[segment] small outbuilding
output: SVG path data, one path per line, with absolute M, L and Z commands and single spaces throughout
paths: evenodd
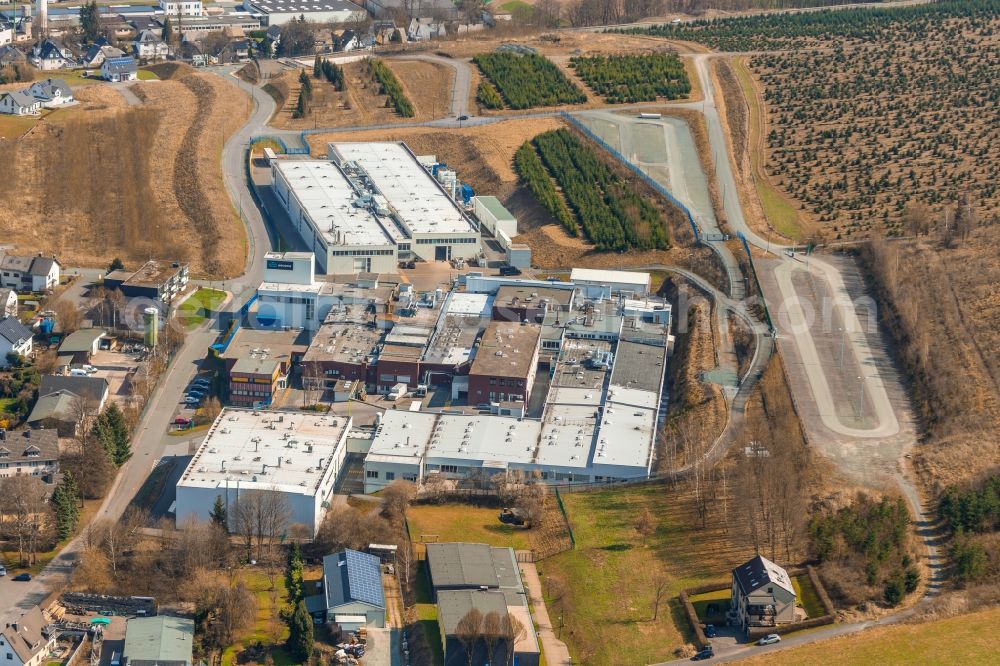
M 378 556 L 348 549 L 323 558 L 323 593 L 305 598 L 306 608 L 318 623 L 337 624 L 343 632 L 354 631 L 367 625 L 381 628 L 385 626 L 386 605 L 381 573 L 381 563 Z

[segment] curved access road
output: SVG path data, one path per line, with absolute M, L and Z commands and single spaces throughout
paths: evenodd
M 469 102 L 471 91 L 471 65 L 469 61 L 461 59 L 448 58 L 436 55 L 426 54 L 410 54 L 408 55 L 393 56 L 393 59 L 404 60 L 417 60 L 446 66 L 451 68 L 454 72 L 454 79 L 450 104 L 450 115 L 455 118 L 469 115 Z

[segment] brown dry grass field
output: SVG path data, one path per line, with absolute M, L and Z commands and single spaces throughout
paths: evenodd
M 452 69 L 443 65 L 415 60 L 385 59 L 401 83 L 414 106 L 416 113 L 413 118 L 402 118 L 391 108 L 386 106 L 386 96 L 377 94 L 378 84 L 373 82 L 363 61 L 344 64 L 346 82 L 345 91 L 338 92 L 325 80 L 312 79 L 313 99 L 311 112 L 305 118 L 293 118 L 292 113 L 297 102 L 300 86 L 297 71 L 286 71 L 269 83 L 279 93 L 277 98 L 281 107 L 270 123 L 275 127 L 286 129 L 310 129 L 316 127 L 344 127 L 406 122 L 419 122 L 447 116 L 450 109 L 451 90 L 454 76 Z M 305 71 L 311 76 L 311 68 Z
M 1000 322 L 1000 262 L 996 261 L 995 224 L 976 228 L 966 242 L 946 250 L 933 238 L 878 243 L 863 255 L 882 308 L 881 317 L 898 343 L 901 360 L 914 382 L 913 400 L 929 435 L 915 453 L 915 465 L 933 492 L 953 483 L 973 480 L 1000 467 L 1000 443 L 996 434 L 1000 429 L 1000 358 L 998 354 Z
M 216 75 L 189 74 L 173 80 L 137 84 L 133 89 L 146 102 L 138 107 L 127 107 L 121 96 L 100 85 L 75 90 L 80 105 L 51 113 L 19 142 L 3 142 L 14 176 L 0 198 L 0 235 L 15 244 L 19 251 L 54 253 L 68 266 L 105 266 L 118 255 L 130 266 L 153 257 L 189 261 L 195 273 L 231 276 L 242 271 L 245 253 L 245 233 L 222 185 L 220 159 L 223 140 L 246 120 L 245 97 Z

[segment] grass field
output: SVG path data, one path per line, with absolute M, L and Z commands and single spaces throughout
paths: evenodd
M 792 578 L 793 587 L 796 593 L 797 602 L 805 611 L 808 618 L 820 617 L 825 613 L 823 605 L 814 586 L 807 575 L 797 576 Z
M 519 550 L 530 548 L 526 534 L 523 529 L 501 524 L 498 519 L 498 510 L 494 508 L 480 508 L 466 505 L 446 504 L 444 505 L 425 505 L 413 506 L 407 514 L 410 536 L 414 541 L 441 542 L 463 541 L 510 547 Z
M 423 629 L 433 655 L 433 664 L 444 664 L 444 653 L 440 638 L 440 632 L 436 605 L 433 603 L 428 574 L 426 570 L 427 562 L 423 560 L 418 563 L 415 586 L 416 606 L 417 618 Z
M 899 625 L 870 629 L 860 633 L 758 656 L 741 662 L 745 664 L 812 666 L 827 666 L 831 664 L 850 664 L 854 666 L 873 666 L 917 664 L 924 666 L 997 663 L 997 644 L 994 632 L 1000 617 L 1000 607 L 921 624 Z
M 562 615 L 565 628 L 562 636 L 569 647 L 574 663 L 627 664 L 651 663 L 673 658 L 673 650 L 691 640 L 690 631 L 677 597 L 681 589 L 725 579 L 731 569 L 753 553 L 733 537 L 711 527 L 705 530 L 692 529 L 698 520 L 686 497 L 679 491 L 663 485 L 569 494 L 563 496 L 576 541 L 576 548 L 547 559 L 538 565 L 544 581 L 557 580 L 565 590 L 562 601 L 552 598 L 550 584 L 545 585 L 550 618 Z M 655 531 L 644 542 L 634 528 L 635 518 L 643 508 L 648 508 L 656 521 Z M 652 621 L 655 582 L 662 580 L 668 585 L 656 621 Z
M 719 624 L 723 623 L 731 602 L 731 590 L 727 588 L 721 588 L 721 589 L 701 594 L 690 596 L 689 600 L 692 604 L 699 619 L 705 622 Z M 716 605 L 710 614 L 708 608 L 712 604 Z
M 15 139 L 19 137 L 32 128 L 38 122 L 39 118 L 35 116 L 22 116 L 4 115 L 0 117 L 0 138 Z
M 159 80 L 159 76 L 154 72 L 147 69 L 139 69 L 137 75 L 139 80 L 145 81 L 154 80 Z
M 794 207 L 770 182 L 763 174 L 763 166 L 761 162 L 762 151 L 758 147 L 763 144 L 762 129 L 762 117 L 753 83 L 744 58 L 733 58 L 731 62 L 749 108 L 750 153 L 754 182 L 762 208 L 772 227 L 779 233 L 795 241 L 801 240 L 801 232 L 798 213 Z
M 275 577 L 275 602 L 272 603 L 270 582 L 266 574 L 261 571 L 244 570 L 243 580 L 254 595 L 257 603 L 257 608 L 254 626 L 224 651 L 222 658 L 222 666 L 231 666 L 236 663 L 236 656 L 248 646 L 256 642 L 273 646 L 270 653 L 275 666 L 294 666 L 296 662 L 282 646 L 288 635 L 288 629 L 278 616 L 286 595 L 284 576 L 280 571 Z
M 226 293 L 220 290 L 200 288 L 178 307 L 177 317 L 186 328 L 197 328 L 225 299 Z

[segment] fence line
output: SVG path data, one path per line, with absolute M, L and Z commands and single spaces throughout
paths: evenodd
M 580 121 L 565 111 L 561 111 L 560 116 L 609 153 L 652 188 L 684 213 L 690 224 L 695 238 L 696 244 L 702 241 L 701 234 L 689 209 L 660 184 L 650 177 L 624 157 L 619 151 L 611 146 Z
M 310 154 L 308 144 L 305 140 L 305 132 L 300 133 L 300 140 L 304 146 L 303 148 L 295 147 L 289 147 L 282 137 L 270 135 L 261 135 L 251 138 L 250 145 L 251 149 L 258 144 L 264 142 L 271 142 L 276 143 L 284 154 L 291 155 L 295 155 Z
M 765 319 L 769 327 L 769 331 L 773 334 L 775 330 L 771 317 L 758 277 L 751 251 L 747 239 L 741 231 L 736 233 L 743 246 L 746 253 L 752 277 L 763 308 Z
M 563 517 L 568 533 L 571 546 L 571 549 L 575 549 L 576 545 L 575 541 L 575 537 L 558 487 L 554 488 L 558 506 Z

